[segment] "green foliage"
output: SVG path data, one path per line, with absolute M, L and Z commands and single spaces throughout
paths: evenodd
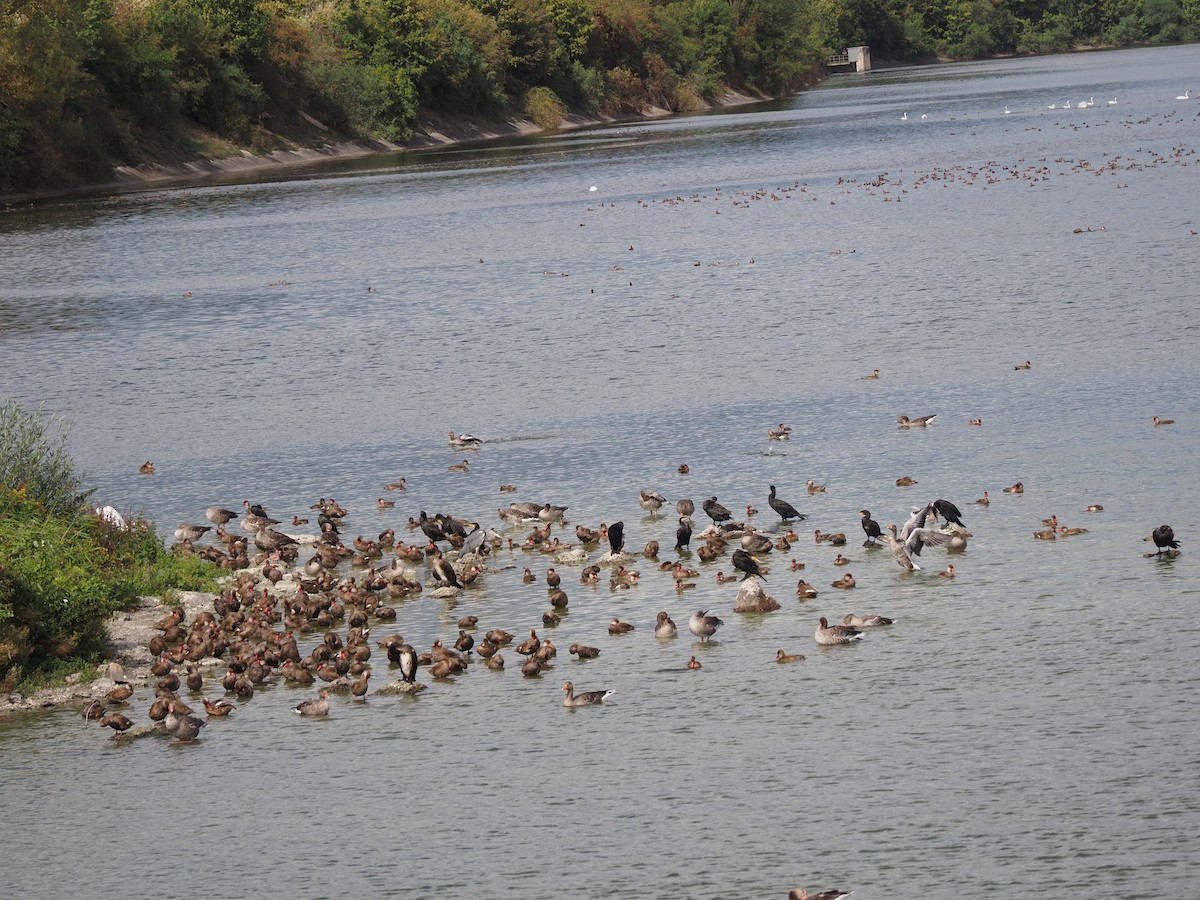
M 34 672 L 47 670 L 71 660 L 96 658 L 103 650 L 105 620 L 114 612 L 132 606 L 141 595 L 160 595 L 171 589 L 212 589 L 217 567 L 196 559 L 180 560 L 167 554 L 153 529 L 143 521 L 125 529 L 115 527 L 91 514 L 55 514 L 23 492 L 0 487 L 0 687 L 8 689 Z
M 530 89 L 525 96 L 523 110 L 525 116 L 543 129 L 553 129 L 560 126 L 567 113 L 567 107 L 552 90 L 544 87 L 536 87 Z
M 52 514 L 74 514 L 91 492 L 81 489 L 81 476 L 76 472 L 74 462 L 66 449 L 71 423 L 56 414 L 45 414 L 42 407 L 28 413 L 14 400 L 0 405 L 0 486 L 8 489 L 12 494 L 39 504 Z
M 914 60 L 932 53 L 960 59 L 1012 52 L 1051 52 L 1103 41 L 1113 44 L 1186 40 L 1200 36 L 1200 0 L 752 0 L 37 0 L 0 0 L 0 193 L 104 179 L 113 164 L 175 160 L 193 152 L 189 136 L 197 125 L 225 141 L 261 149 L 277 146 L 289 127 L 311 141 L 313 116 L 343 136 L 409 138 L 422 109 L 498 116 L 522 107 L 530 89 L 545 88 L 575 110 L 636 113 L 651 103 L 678 110 L 695 108 L 731 87 L 781 94 L 807 82 L 831 54 L 865 43 L 878 59 Z

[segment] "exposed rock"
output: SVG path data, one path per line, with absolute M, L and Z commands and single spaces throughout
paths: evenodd
M 780 609 L 781 605 L 772 597 L 766 593 L 758 578 L 752 577 L 743 581 L 736 598 L 734 611 L 739 613 L 768 612 Z

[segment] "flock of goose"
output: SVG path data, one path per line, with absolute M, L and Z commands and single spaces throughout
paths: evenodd
M 775 517 L 767 533 L 748 521 L 759 512 L 750 505 L 739 518 L 713 494 L 698 505 L 710 522 L 701 532 L 692 517 L 698 504 L 687 498 L 676 501 L 675 559 L 660 559 L 660 543 L 652 539 L 640 548 L 627 548 L 624 521 L 570 527 L 565 504 L 514 502 L 497 510 L 508 535 L 458 516 L 421 511 L 401 527 L 414 535 L 409 542 L 392 527 L 373 537 L 343 537 L 350 513 L 331 497 L 313 503 L 318 536 L 288 535 L 262 504 L 243 501 L 241 512 L 214 505 L 206 510 L 207 525 L 181 523 L 175 531 L 175 553 L 203 556 L 233 573 L 212 606 L 187 620 L 181 608 L 154 625 L 159 633 L 150 642 L 155 695 L 148 717 L 181 742 L 197 740 L 205 723 L 179 694 L 181 685 L 202 701 L 207 716 L 228 716 L 238 708 L 230 699 L 202 696 L 215 679 L 226 693 L 245 701 L 264 683 L 320 687 L 319 694 L 292 707 L 303 718 L 329 715 L 331 693 L 348 693 L 358 701 L 367 697 L 375 653 L 381 651 L 400 676 L 389 692 L 414 693 L 424 689 L 417 676 L 423 665 L 430 679 L 451 679 L 466 674 L 477 658 L 489 669 L 504 669 L 503 653 L 515 640 L 513 633 L 494 627 L 478 638 L 479 617 L 466 615 L 457 621 L 458 634 L 420 654 L 400 633 L 370 642 L 371 631 L 399 619 L 397 604 L 426 592 L 436 598 L 452 598 L 514 568 L 518 552 L 551 557 L 544 576 L 550 608 L 540 616 L 543 630 L 560 627 L 569 602 L 559 567 L 578 567 L 580 584 L 594 588 L 606 579 L 611 593 L 638 588 L 642 575 L 632 566 L 640 558 L 653 563 L 681 597 L 701 573 L 688 564 L 694 554 L 705 565 L 727 557 L 735 574 L 715 573 L 717 584 L 740 580 L 739 593 L 762 597 L 769 570 L 762 559 L 772 552 L 787 553 L 801 539 L 792 526 L 809 518 L 769 485 L 766 504 Z M 972 537 L 957 505 L 941 498 L 913 507 L 904 525 L 881 527 L 867 508 L 859 511 L 865 551 L 886 549 L 902 572 L 917 572 L 927 547 L 961 555 Z M 813 638 L 819 646 L 837 646 L 860 641 L 868 629 L 894 624 L 886 615 L 851 613 L 835 624 L 820 616 Z M 122 681 L 107 697 L 86 707 L 84 717 L 122 734 L 136 724 L 122 713 L 135 691 Z M 552 638 L 539 636 L 536 623 L 513 650 L 522 657 L 521 674 L 536 679 L 552 668 L 558 650 Z M 698 609 L 687 618 L 687 628 L 702 645 L 711 641 L 725 622 L 707 609 Z M 578 691 L 570 679 L 561 686 L 567 708 L 603 704 L 613 693 L 601 687 Z M 1146 556 L 1178 556 L 1180 544 L 1169 525 L 1161 525 L 1145 538 L 1158 548 Z M 639 490 L 637 503 L 655 523 L 669 500 L 656 490 Z M 653 634 L 661 643 L 676 639 L 679 629 L 666 609 L 657 612 Z M 1087 532 L 1060 524 L 1054 515 L 1033 537 L 1051 540 Z M 846 534 L 813 530 L 814 544 L 846 547 Z M 600 657 L 602 648 L 574 641 L 567 652 L 581 660 Z M 930 427 L 937 415 L 898 417 L 898 428 Z M 479 449 L 482 440 L 450 432 L 451 449 Z M 614 616 L 607 628 L 611 636 L 626 635 L 637 627 Z M 800 577 L 795 592 L 801 603 L 817 595 L 817 589 Z M 770 440 L 788 440 L 791 429 L 782 423 L 767 430 Z M 850 591 L 858 582 L 848 571 L 830 587 Z M 777 650 L 777 663 L 800 662 L 804 655 Z M 540 580 L 531 566 L 523 566 L 522 582 L 530 585 Z M 384 486 L 387 491 L 404 491 L 408 483 L 403 478 Z M 808 480 L 808 495 L 825 494 L 825 487 Z M 955 578 L 953 564 L 936 574 L 938 578 Z M 803 571 L 806 565 L 791 557 L 790 571 Z M 984 508 L 991 502 L 986 490 L 975 503 Z M 694 654 L 684 668 L 702 667 Z M 1019 481 L 1003 492 L 1023 493 Z M 850 563 L 839 551 L 833 565 Z M 293 527 L 311 520 L 293 515 Z

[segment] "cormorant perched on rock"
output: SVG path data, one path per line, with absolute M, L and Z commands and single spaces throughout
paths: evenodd
M 463 587 L 454 569 L 450 562 L 446 560 L 440 551 L 435 551 L 431 564 L 433 576 L 439 582 L 444 585 L 460 588 Z
M 411 645 L 405 643 L 400 645 L 397 654 L 401 677 L 406 683 L 413 683 L 415 680 L 418 664 L 417 654 Z
M 792 519 L 805 520 L 807 516 L 797 511 L 791 504 L 776 497 L 776 489 L 774 485 L 770 485 L 770 489 L 768 502 L 772 509 L 781 516 L 782 521 Z
M 624 545 L 623 525 L 623 521 L 618 521 L 607 527 L 607 532 L 611 553 L 616 555 L 621 553 Z
M 765 575 L 762 570 L 756 558 L 742 548 L 734 551 L 732 558 L 733 567 L 744 573 L 743 581 L 751 575 L 765 579 Z
M 708 500 L 705 500 L 702 505 L 704 512 L 712 519 L 714 523 L 718 523 L 732 520 L 732 515 L 728 509 L 717 502 L 717 498 L 715 495 Z
M 1168 525 L 1163 524 L 1155 528 L 1151 535 L 1143 539 L 1148 541 L 1152 540 L 1158 549 L 1158 554 L 1169 552 L 1169 549 L 1177 549 L 1180 545 L 1174 536 L 1173 529 Z
M 957 524 L 965 528 L 965 524 L 961 521 L 961 513 L 957 506 L 948 500 L 939 499 L 932 502 L 931 506 L 935 513 L 948 523 L 953 524 Z
M 678 551 L 688 549 L 692 536 L 692 520 L 686 515 L 679 516 L 679 526 L 677 530 L 675 550 Z
M 867 537 L 869 543 L 874 543 L 883 535 L 879 523 L 872 519 L 869 510 L 864 509 L 860 511 L 862 528 Z

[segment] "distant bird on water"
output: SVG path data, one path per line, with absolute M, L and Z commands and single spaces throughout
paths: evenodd
M 572 682 L 568 681 L 562 686 L 562 690 L 566 695 L 562 704 L 567 707 L 575 707 L 602 703 L 614 692 L 610 690 L 596 690 L 575 694 Z
M 788 892 L 788 900 L 838 900 L 849 895 L 849 892 L 838 890 L 837 889 L 825 891 L 815 894 L 809 894 L 803 887 L 797 887 Z
M 845 625 L 829 625 L 825 617 L 821 617 L 817 628 L 814 634 L 815 639 L 818 644 L 828 646 L 847 644 L 862 638 L 862 632 L 856 627 Z
M 897 416 L 897 422 L 901 428 L 925 427 L 931 424 L 938 414 L 933 414 L 911 418 L 905 415 Z

